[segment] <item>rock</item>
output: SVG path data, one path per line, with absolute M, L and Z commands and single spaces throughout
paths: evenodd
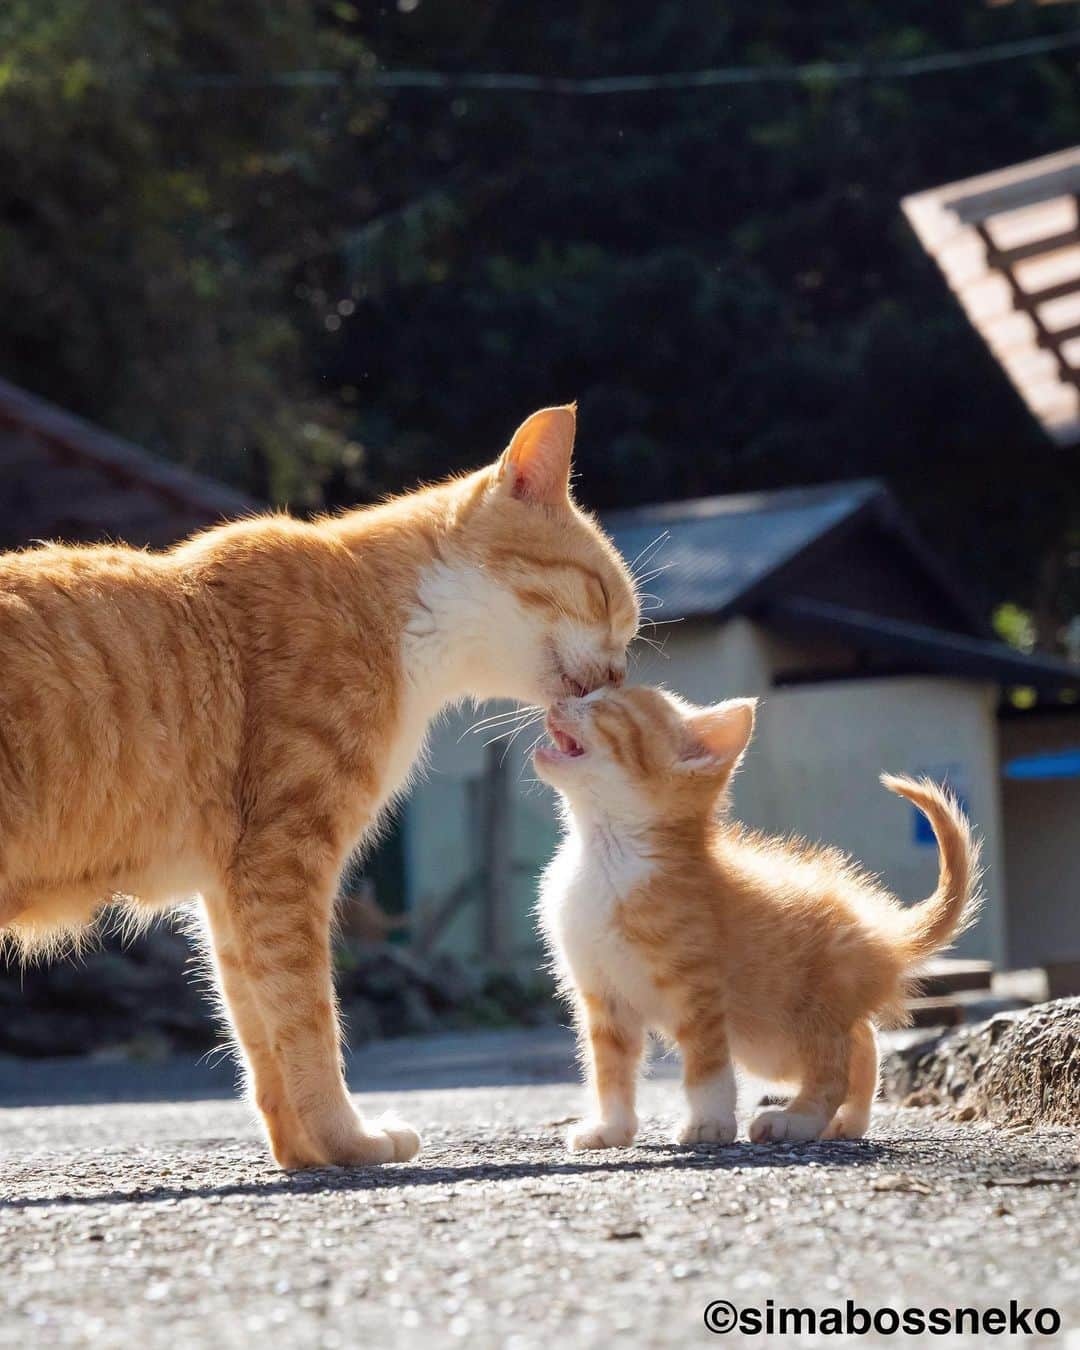
M 380 1002 L 395 999 L 416 977 L 409 963 L 392 946 L 347 939 L 340 943 L 336 952 L 337 984 L 340 996 L 345 1000 L 354 994 Z
M 356 1047 L 380 1038 L 382 1034 L 382 1027 L 376 1005 L 369 1000 L 355 995 L 341 1003 L 344 1027 L 344 1039 L 349 1046 Z
M 154 970 L 126 957 L 121 953 L 102 950 L 91 952 L 76 960 L 58 962 L 48 967 L 46 998 L 51 1009 L 75 1008 L 110 1009 L 136 1009 L 155 988 L 158 978 Z
M 0 1024 L 0 1052 L 16 1056 L 39 1058 L 87 1054 L 99 1044 L 100 1025 L 89 1017 L 68 1011 L 51 1012 L 37 1008 L 12 1009 L 6 1010 Z
M 999 1014 L 980 1024 L 962 1027 L 920 1040 L 890 1054 L 883 1068 L 884 1095 L 899 1100 L 935 1100 L 951 1107 L 954 1120 L 982 1119 L 1000 1126 L 1037 1124 L 1080 1125 L 1080 997 Z
M 145 1063 L 161 1062 L 169 1058 L 175 1051 L 174 1045 L 167 1037 L 152 1031 L 137 1035 L 130 1040 L 97 1052 L 97 1056 L 106 1059 L 121 1056 L 125 1059 Z
M 29 1057 L 87 1054 L 152 1043 L 155 1054 L 200 1052 L 222 1042 L 224 1035 L 214 999 L 208 995 L 202 964 L 186 936 L 161 924 L 127 942 L 109 933 L 84 953 L 24 969 L 0 963 L 0 1053 Z M 472 970 L 448 955 L 422 959 L 401 945 L 346 936 L 336 951 L 336 984 L 344 1015 L 346 1040 L 356 1046 L 376 1038 L 482 1025 L 517 1025 L 543 1020 L 553 1007 L 550 985 L 506 974 Z
M 942 1105 L 941 1097 L 933 1088 L 923 1088 L 912 1092 L 903 1097 L 901 1104 L 907 1108 L 922 1108 Z
M 23 969 L 14 964 L 0 965 L 0 1004 L 5 1008 L 0 1024 L 0 1051 L 25 1057 L 89 1054 L 148 1038 L 174 1052 L 206 1049 L 221 1038 L 215 1009 L 192 970 L 192 947 L 182 935 L 161 925 L 126 941 L 116 934 L 103 934 L 98 945 L 49 963 L 37 963 Z
M 181 969 L 192 960 L 194 948 L 192 941 L 180 931 L 165 924 L 159 924 L 149 929 L 129 950 L 130 959 L 134 962 L 172 970 Z
M 871 1189 L 876 1192 L 907 1192 L 928 1195 L 934 1194 L 932 1188 L 925 1183 L 907 1174 L 883 1174 L 872 1182 Z
M 429 966 L 429 977 L 432 1000 L 437 1009 L 452 1009 L 462 1005 L 479 992 L 482 981 L 475 972 L 451 955 L 445 953 L 432 957 Z
M 392 1004 L 384 1004 L 380 1010 L 380 1018 L 383 1034 L 388 1036 L 401 1035 L 418 1035 L 432 1032 L 438 1028 L 438 1020 L 429 1003 L 424 991 L 417 986 L 405 986 Z
M 512 972 L 494 971 L 488 977 L 483 986 L 482 993 L 485 1000 L 499 1008 L 502 1014 L 502 1019 L 506 1024 L 538 1025 L 551 1016 L 551 1012 L 555 1005 L 553 999 L 553 987 L 541 977 L 535 976 L 526 982 Z

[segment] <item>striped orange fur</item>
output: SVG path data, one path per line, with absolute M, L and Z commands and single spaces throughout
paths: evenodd
M 627 1145 L 636 1133 L 635 1086 L 645 1030 L 656 1030 L 681 1048 L 688 1113 L 675 1138 L 681 1143 L 730 1142 L 736 1133 L 734 1062 L 796 1091 L 788 1107 L 761 1111 L 750 1128 L 757 1141 L 861 1136 L 867 1128 L 879 1073 L 874 1023 L 902 1021 L 905 997 L 920 965 L 974 919 L 977 908 L 978 848 L 957 802 L 929 781 L 884 776 L 885 787 L 920 806 L 932 823 L 942 855 L 938 890 L 920 905 L 908 909 L 838 850 L 748 832 L 725 816 L 728 785 L 752 735 L 755 701 L 738 699 L 698 709 L 658 689 L 629 688 L 558 702 L 548 716 L 553 743 L 535 753 L 537 770 L 564 798 L 565 837 L 541 884 L 541 923 L 563 986 L 576 1011 L 597 1104 L 596 1116 L 570 1133 L 571 1149 Z
M 220 989 L 275 1156 L 283 1166 L 379 1162 L 413 1155 L 420 1142 L 407 1126 L 370 1127 L 356 1114 L 343 1084 L 328 937 L 342 863 L 408 780 L 431 718 L 450 701 L 499 696 L 537 704 L 621 678 L 637 619 L 637 599 L 625 565 L 596 524 L 573 504 L 567 492 L 576 416 L 568 407 L 543 410 L 526 420 L 495 465 L 370 509 L 308 523 L 273 514 L 217 527 L 160 554 L 119 547 L 39 547 L 0 557 L 0 929 L 7 944 L 21 954 L 50 953 L 78 936 L 108 902 L 120 900 L 145 915 L 198 896 Z

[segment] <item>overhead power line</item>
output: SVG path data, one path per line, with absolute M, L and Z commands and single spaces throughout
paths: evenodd
M 174 77 L 173 83 L 190 88 L 229 88 L 369 86 L 390 92 L 409 89 L 454 92 L 532 93 L 583 96 L 685 91 L 755 84 L 811 84 L 858 80 L 906 78 L 1043 55 L 1080 46 L 1080 29 L 1064 33 L 977 48 L 907 58 L 878 60 L 870 58 L 839 62 L 815 62 L 799 65 L 730 66 L 663 74 L 574 78 L 506 73 L 457 73 L 416 70 L 383 70 L 357 76 L 334 70 L 297 70 L 252 76 L 204 73 Z

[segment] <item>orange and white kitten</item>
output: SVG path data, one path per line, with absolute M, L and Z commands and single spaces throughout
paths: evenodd
M 680 1047 L 688 1111 L 674 1138 L 680 1144 L 729 1143 L 736 1137 L 736 1061 L 759 1077 L 792 1084 L 796 1096 L 786 1107 L 761 1110 L 749 1130 L 756 1142 L 862 1137 L 879 1081 L 875 1021 L 900 1021 L 913 971 L 975 918 L 978 849 L 957 803 L 930 782 L 884 776 L 884 786 L 918 805 L 929 818 L 941 849 L 940 882 L 934 896 L 908 909 L 839 851 L 752 833 L 716 814 L 753 730 L 755 700 L 735 699 L 702 710 L 658 689 L 628 687 L 555 703 L 547 720 L 553 743 L 535 753 L 536 771 L 564 798 L 565 837 L 541 884 L 540 910 L 543 931 L 566 992 L 574 1005 L 596 1100 L 596 1116 L 570 1130 L 570 1150 L 627 1146 L 636 1134 L 635 1091 L 645 1032 L 655 1030 Z
M 0 556 L 0 937 L 22 953 L 54 950 L 117 898 L 148 912 L 200 895 L 216 973 L 274 1156 L 282 1166 L 374 1163 L 411 1157 L 420 1145 L 413 1129 L 366 1124 L 351 1104 L 342 1074 L 329 933 L 340 868 L 388 800 L 405 787 L 432 717 L 455 699 L 501 697 L 537 704 L 620 680 L 637 622 L 637 599 L 625 564 L 596 524 L 568 496 L 575 409 L 563 406 L 537 412 L 518 429 L 505 453 L 490 467 L 366 510 L 309 523 L 282 516 L 257 517 L 212 529 L 161 554 L 120 547 L 42 547 Z

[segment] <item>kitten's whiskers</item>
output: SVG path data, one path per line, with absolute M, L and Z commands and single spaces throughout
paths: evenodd
M 478 720 L 464 730 L 458 740 L 458 744 L 467 734 L 477 734 L 497 726 L 510 725 L 520 721 L 527 725 L 526 719 L 534 718 L 538 710 L 532 705 L 495 714 Z

